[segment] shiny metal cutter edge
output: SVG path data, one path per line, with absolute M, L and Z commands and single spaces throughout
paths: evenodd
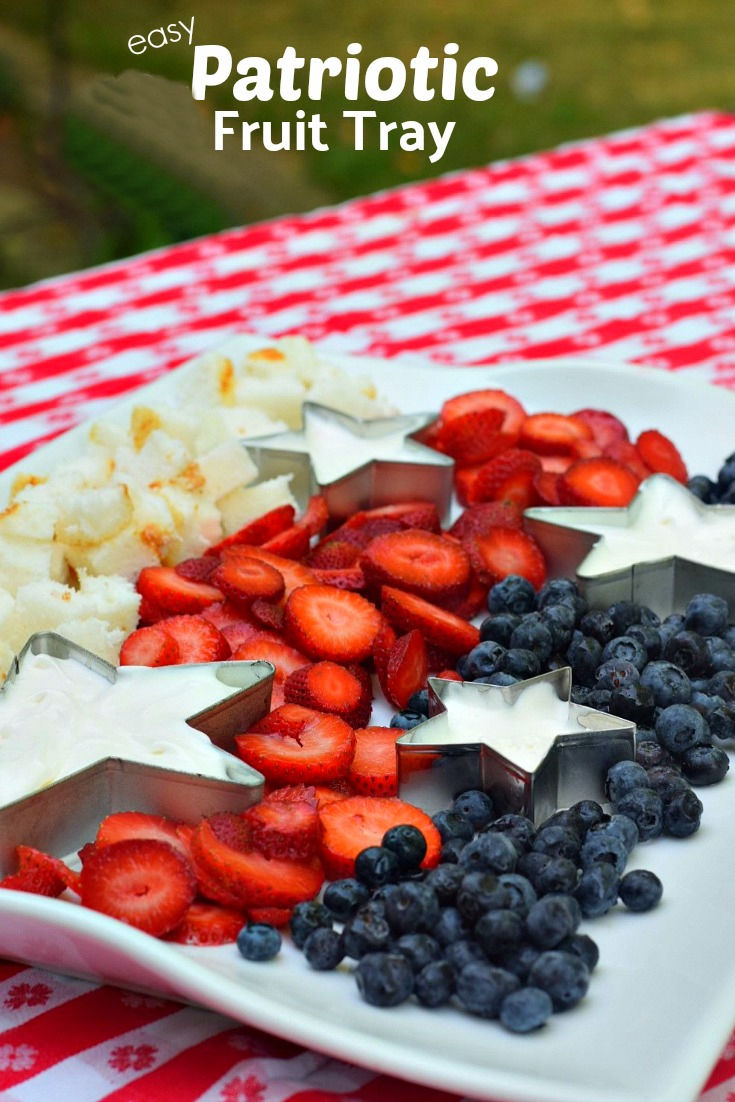
M 219 811 L 241 812 L 263 797 L 264 776 L 233 756 L 228 780 L 131 761 L 110 755 L 44 788 L 0 808 L 0 876 L 15 870 L 15 845 L 26 844 L 58 856 L 67 856 L 92 839 L 102 819 L 113 812 L 135 810 L 191 823 Z M 217 678 L 235 690 L 213 705 L 187 718 L 187 723 L 208 735 L 215 745 L 229 753 L 234 737 L 268 712 L 274 671 L 270 662 L 215 662 Z M 77 661 L 113 683 L 118 675 L 115 667 L 86 649 L 51 631 L 32 635 L 12 663 L 5 685 L 14 681 L 26 655 L 44 653 L 60 659 Z M 197 664 L 180 665 L 176 669 L 196 668 Z
M 436 420 L 436 413 L 421 413 L 369 420 L 357 418 L 317 403 L 305 402 L 303 406 L 305 420 L 312 413 L 336 423 L 363 438 L 378 437 L 405 427 L 407 448 L 416 456 L 411 460 L 370 460 L 346 475 L 324 483 L 318 481 L 304 439 L 303 450 L 284 446 L 287 437 L 298 438 L 299 432 L 279 433 L 262 437 L 247 438 L 242 441 L 258 469 L 261 479 L 270 479 L 279 475 L 292 474 L 291 492 L 302 507 L 311 494 L 318 492 L 325 497 L 331 518 L 343 520 L 361 509 L 375 508 L 406 501 L 425 501 L 435 504 L 442 522 L 448 518 L 452 498 L 454 462 L 451 458 L 420 443 L 413 437 Z
M 606 772 L 616 761 L 634 758 L 636 725 L 632 722 L 591 708 L 571 703 L 572 673 L 568 666 L 506 687 L 429 678 L 430 718 L 397 739 L 399 796 L 431 814 L 447 806 L 459 792 L 478 787 L 492 796 L 495 816 L 510 812 L 526 815 L 538 824 L 559 809 L 583 799 L 605 800 L 603 785 Z M 451 708 L 451 700 L 470 691 L 477 694 L 478 719 L 482 719 L 482 696 L 498 692 L 510 706 L 528 687 L 541 682 L 551 683 L 560 700 L 567 702 L 579 725 L 579 732 L 560 733 L 537 769 L 527 770 L 483 742 L 448 743 L 413 743 L 415 732 L 422 731 L 426 736 L 426 723 Z
M 524 527 L 540 545 L 546 559 L 548 577 L 574 577 L 580 590 L 593 608 L 603 608 L 622 600 L 629 600 L 649 607 L 660 616 L 682 611 L 693 596 L 706 592 L 715 594 L 728 602 L 731 617 L 735 617 L 735 562 L 732 571 L 708 566 L 677 556 L 671 556 L 592 576 L 580 573 L 579 568 L 600 537 L 595 533 L 564 526 L 578 519 L 590 527 L 596 523 L 607 524 L 621 513 L 621 508 L 549 506 L 529 508 L 524 513 Z M 719 505 L 707 506 L 691 494 L 698 512 L 729 510 L 735 515 L 735 506 Z M 629 511 L 638 497 L 640 489 L 629 506 L 622 508 Z

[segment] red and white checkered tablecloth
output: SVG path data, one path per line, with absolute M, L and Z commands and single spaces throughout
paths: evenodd
M 352 201 L 329 209 L 238 229 L 0 295 L 0 468 L 207 347 L 244 330 L 274 336 L 297 331 L 338 352 L 430 359 L 440 364 L 482 364 L 583 353 L 604 361 L 629 361 L 694 375 L 725 386 L 735 386 L 735 117 L 702 112 Z M 178 1102 L 378 1102 L 448 1102 L 450 1096 L 342 1064 L 205 1011 L 0 962 L 0 1093 L 9 1102 L 44 1102 L 56 1095 L 84 1102 L 174 1099 Z M 735 1037 L 709 1078 L 701 1102 L 727 1102 L 735 1097 Z

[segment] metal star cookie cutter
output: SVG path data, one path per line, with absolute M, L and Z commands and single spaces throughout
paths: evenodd
M 644 480 L 628 507 L 614 508 L 558 506 L 531 508 L 524 512 L 525 526 L 543 549 L 550 577 L 574 576 L 592 607 L 605 607 L 623 599 L 646 605 L 662 616 L 682 610 L 694 595 L 708 591 L 728 601 L 731 612 L 735 616 L 735 505 L 706 505 L 677 481 L 661 473 Z M 720 568 L 705 560 L 718 531 L 725 535 L 724 557 L 731 556 L 732 569 Z M 623 541 L 629 540 L 629 560 L 612 569 L 604 569 L 602 540 L 615 541 L 615 553 L 624 556 Z M 666 508 L 678 508 L 691 521 L 691 530 L 667 520 Z
M 443 521 L 448 515 L 452 495 L 454 462 L 451 458 L 418 442 L 413 437 L 436 419 L 436 414 L 417 413 L 370 420 L 359 419 L 317 403 L 306 402 L 303 406 L 303 429 L 243 440 L 263 480 L 285 474 L 293 474 L 291 490 L 298 502 L 303 505 L 312 493 L 319 492 L 326 498 L 330 516 L 343 520 L 360 509 L 373 508 L 406 501 L 434 502 Z M 331 462 L 337 464 L 338 475 L 330 474 L 326 469 Z
M 219 811 L 240 812 L 263 797 L 264 776 L 234 756 L 226 769 L 228 779 L 138 762 L 110 754 L 34 793 L 0 807 L 0 876 L 15 870 L 14 847 L 23 843 L 61 857 L 75 851 L 95 836 L 99 823 L 108 814 L 119 811 L 141 811 L 191 823 Z M 207 734 L 214 745 L 227 752 L 235 735 L 249 727 L 268 711 L 274 672 L 271 663 L 226 661 L 210 664 L 223 687 L 223 698 L 186 719 L 187 724 Z M 196 664 L 149 669 L 144 667 L 121 667 L 121 671 L 84 648 L 51 631 L 33 634 L 14 660 L 4 686 L 0 690 L 0 704 L 5 686 L 13 684 L 27 655 L 43 654 L 79 663 L 113 683 L 121 676 L 141 682 L 141 709 L 144 705 L 144 681 L 159 676 L 184 679 Z
M 526 815 L 538 824 L 558 809 L 584 799 L 604 800 L 603 783 L 607 770 L 617 761 L 635 757 L 635 723 L 571 702 L 572 672 L 567 666 L 507 687 L 429 678 L 430 718 L 397 739 L 399 796 L 432 814 L 448 805 L 459 792 L 479 787 L 492 797 L 496 815 L 512 812 Z M 536 735 L 535 741 L 525 741 L 513 725 Z M 458 735 L 451 730 L 453 718 L 461 729 Z

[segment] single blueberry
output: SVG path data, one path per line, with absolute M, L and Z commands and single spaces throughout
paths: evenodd
M 410 730 L 426 720 L 427 716 L 423 713 L 406 710 L 402 710 L 395 713 L 392 717 L 390 723 L 390 727 L 406 730 Z
M 397 939 L 396 948 L 409 962 L 415 972 L 419 972 L 428 964 L 438 959 L 440 955 L 440 947 L 438 942 L 428 934 L 418 932 L 404 934 Z
M 455 810 L 443 810 L 436 813 L 431 819 L 439 832 L 441 839 L 445 842 L 450 839 L 457 838 L 468 843 L 474 836 L 474 829 L 471 821 L 464 815 Z
M 690 788 L 672 792 L 663 799 L 663 820 L 664 832 L 673 837 L 681 838 L 688 837 L 699 829 L 704 805 Z
M 279 953 L 282 941 L 279 931 L 272 925 L 265 923 L 249 923 L 240 930 L 236 942 L 239 952 L 245 959 L 256 962 L 264 962 L 272 959 Z
M 581 619 L 579 623 L 579 629 L 582 634 L 593 638 L 599 642 L 603 647 L 615 637 L 615 626 L 612 619 L 606 611 L 598 609 L 590 609 Z
M 491 820 L 493 811 L 493 803 L 491 797 L 483 791 L 475 789 L 464 792 L 455 797 L 451 809 L 470 821 L 475 830 L 482 828 Z
M 530 971 L 527 984 L 532 987 L 538 987 L 547 992 L 551 999 L 555 1011 L 559 1011 L 571 1008 L 579 1002 L 587 992 L 589 984 L 589 971 L 583 960 L 576 954 L 558 950 L 549 950 L 540 954 Z
M 729 769 L 729 759 L 727 753 L 719 747 L 703 745 L 696 745 L 685 752 L 681 757 L 681 763 L 684 776 L 694 785 L 708 785 L 718 783 L 724 778 Z
M 615 804 L 615 808 L 618 813 L 626 815 L 634 821 L 639 833 L 640 841 L 646 841 L 659 836 L 663 828 L 663 807 L 661 797 L 649 787 L 640 787 L 628 792 Z
M 594 970 L 599 960 L 599 949 L 595 941 L 586 934 L 574 933 L 557 947 L 564 951 L 572 953 L 580 957 L 586 965 L 590 973 Z
M 488 608 L 491 613 L 501 613 L 508 612 L 518 615 L 529 613 L 536 609 L 536 592 L 532 584 L 525 578 L 511 573 L 492 587 L 488 595 Z
M 506 813 L 488 824 L 482 831 L 486 832 L 503 833 L 509 835 L 521 852 L 527 851 L 530 847 L 535 836 L 535 825 L 528 817 L 514 813 Z
M 684 630 L 675 634 L 668 639 L 663 648 L 663 658 L 667 661 L 671 662 L 685 672 L 690 679 L 708 676 L 712 671 L 708 649 L 703 638 L 695 632 Z
M 672 704 L 679 703 L 688 704 L 691 698 L 691 684 L 686 673 L 671 662 L 662 660 L 648 663 L 641 674 L 641 683 L 652 691 L 656 706 L 665 708 Z
M 375 888 L 398 880 L 401 870 L 399 860 L 394 852 L 381 846 L 369 846 L 359 852 L 355 859 L 355 875 L 358 880 L 370 887 Z
M 671 763 L 672 758 L 668 751 L 663 748 L 655 739 L 642 739 L 636 738 L 636 761 L 646 769 L 659 765 L 667 765 Z
M 402 871 L 417 869 L 426 855 L 427 845 L 425 837 L 418 828 L 410 824 L 400 824 L 390 828 L 384 835 L 381 841 L 381 846 L 393 852 Z
M 462 881 L 456 897 L 456 907 L 463 919 L 472 924 L 485 912 L 494 909 L 502 909 L 507 905 L 508 896 L 505 888 L 493 873 L 484 871 L 474 871 L 466 874 Z
M 613 622 L 616 635 L 620 636 L 624 635 L 627 629 L 632 624 L 640 621 L 641 608 L 637 603 L 627 600 L 621 600 L 610 605 L 607 611 Z
M 520 680 L 529 679 L 541 673 L 542 665 L 540 658 L 534 651 L 511 646 L 502 656 L 498 664 L 498 672 L 509 674 Z
M 604 822 L 609 818 L 604 811 L 602 807 L 597 801 L 586 799 L 576 803 L 569 808 L 570 824 L 574 826 L 583 834 L 592 827 Z
M 492 641 L 478 643 L 467 655 L 463 676 L 467 680 L 471 680 L 494 673 L 498 669 L 501 656 L 505 654 L 505 648 L 499 643 Z
M 617 903 L 618 893 L 619 877 L 613 865 L 605 861 L 593 863 L 583 871 L 574 894 L 575 898 L 579 904 L 583 917 L 588 918 L 598 917 L 608 912 Z
M 477 942 L 491 961 L 498 962 L 503 955 L 519 945 L 522 941 L 524 930 L 524 920 L 518 912 L 511 910 L 491 910 L 480 916 L 474 927 L 474 932 Z
M 641 675 L 639 669 L 633 662 L 620 658 L 613 658 L 602 662 L 596 670 L 594 688 L 612 692 L 619 689 L 625 684 L 638 681 Z
M 498 876 L 498 880 L 505 890 L 506 904 L 507 909 L 518 912 L 522 916 L 526 914 L 537 898 L 536 891 L 528 878 L 518 873 L 503 873 Z
M 645 649 L 648 661 L 658 659 L 661 653 L 662 643 L 659 631 L 656 627 L 646 624 L 632 624 L 627 630 L 627 635 L 632 638 L 637 640 Z
M 719 671 L 710 678 L 708 690 L 711 694 L 720 696 L 725 703 L 731 703 L 735 701 L 735 671 Z
M 390 926 L 384 917 L 362 907 L 345 925 L 343 931 L 344 953 L 354 959 L 360 959 L 366 954 L 386 949 L 390 940 L 391 934 Z
M 532 942 L 542 949 L 554 948 L 564 939 L 575 932 L 581 920 L 580 905 L 572 895 L 559 893 L 549 893 L 538 900 L 531 908 L 526 918 L 526 931 Z
M 508 834 L 486 831 L 481 834 L 466 844 L 460 856 L 460 862 L 468 871 L 481 870 L 497 873 L 510 872 L 514 871 L 519 857 L 519 849 Z
M 310 933 L 303 946 L 304 957 L 313 969 L 320 971 L 327 971 L 336 968 L 344 956 L 343 935 L 332 928 L 320 927 Z
M 314 900 L 297 903 L 293 909 L 289 925 L 293 941 L 297 948 L 302 948 L 309 934 L 319 927 L 331 928 L 333 920 L 333 914 L 326 905 Z
M 575 862 L 565 857 L 551 857 L 548 863 L 535 876 L 533 885 L 538 895 L 543 896 L 549 893 L 567 893 L 573 891 L 576 885 L 578 877 L 578 869 Z
M 469 1012 L 484 1018 L 494 1018 L 498 1016 L 501 1005 L 506 996 L 520 987 L 520 981 L 516 975 L 495 965 L 475 962 L 467 965 L 459 974 L 456 984 L 456 993 L 462 1004 Z
M 628 792 L 636 788 L 645 787 L 647 782 L 646 770 L 635 762 L 628 760 L 621 760 L 610 767 L 606 775 L 605 790 L 611 802 L 615 804 Z
M 691 477 L 687 483 L 687 488 L 701 501 L 706 504 L 711 504 L 717 501 L 716 495 L 717 489 L 716 484 L 704 474 L 698 474 Z
M 552 635 L 554 651 L 564 651 L 570 644 L 575 624 L 575 613 L 573 608 L 567 604 L 547 605 L 541 612 L 541 619 L 549 629 Z
M 660 902 L 663 892 L 663 886 L 660 880 L 653 872 L 638 869 L 630 871 L 622 878 L 619 888 L 619 898 L 628 909 L 635 912 L 644 912 L 649 910 Z
M 601 662 L 602 646 L 599 641 L 591 636 L 583 635 L 581 631 L 575 631 L 566 653 L 566 658 L 572 669 L 575 684 L 592 687 L 594 683 L 597 670 Z
M 411 712 L 428 716 L 429 712 L 428 695 L 428 689 L 421 689 L 410 696 L 407 702 L 407 710 Z
M 581 866 L 585 869 L 598 862 L 606 862 L 612 865 L 618 875 L 622 875 L 628 856 L 628 850 L 620 837 L 615 832 L 603 829 L 588 832 L 581 849 L 580 854 Z
M 710 593 L 696 594 L 687 604 L 684 614 L 684 623 L 687 630 L 693 631 L 703 636 L 720 636 L 727 629 L 729 617 L 728 603 L 722 598 Z
M 511 614 L 490 615 L 483 620 L 480 626 L 480 641 L 494 641 L 507 648 L 513 631 L 521 621 L 521 617 Z
M 406 881 L 395 886 L 385 901 L 385 917 L 395 935 L 399 936 L 405 933 L 430 930 L 433 924 L 439 918 L 439 903 L 433 890 L 423 882 Z
M 440 864 L 428 872 L 424 882 L 435 891 L 440 904 L 454 903 L 456 895 L 465 873 L 464 868 L 457 863 Z
M 626 815 L 618 814 L 613 814 L 608 823 L 604 824 L 597 829 L 601 830 L 605 829 L 614 834 L 623 842 L 628 853 L 631 852 L 639 840 L 639 834 L 638 829 L 634 821 Z
M 551 857 L 563 857 L 576 861 L 579 854 L 581 841 L 579 833 L 573 828 L 559 824 L 550 824 L 539 829 L 533 843 L 533 850 L 547 854 Z
M 707 722 L 699 711 L 687 704 L 673 704 L 663 709 L 656 721 L 655 729 L 657 741 L 672 754 L 681 754 L 695 745 L 707 745 L 711 740 Z
M 354 914 L 370 897 L 370 892 L 366 885 L 362 884 L 354 878 L 345 878 L 328 883 L 324 891 L 323 900 L 324 904 L 338 921 L 344 922 Z
M 648 661 L 648 655 L 646 649 L 638 639 L 628 635 L 623 635 L 615 637 L 604 646 L 602 653 L 602 664 L 610 662 L 628 662 L 633 664 L 640 672 Z
M 550 855 L 534 850 L 521 855 L 517 865 L 517 873 L 526 877 L 534 886 L 536 878 L 539 874 L 553 859 Z
M 454 990 L 455 978 L 454 968 L 445 960 L 438 960 L 429 963 L 416 975 L 414 983 L 414 992 L 418 1001 L 424 1006 L 432 1008 L 444 1005 L 448 1002 Z
M 510 648 L 534 651 L 541 663 L 547 662 L 553 651 L 553 637 L 551 631 L 538 613 L 531 613 L 525 617 L 512 633 L 510 641 Z
M 553 1005 L 550 995 L 544 990 L 534 987 L 525 987 L 507 995 L 501 1004 L 499 1014 L 501 1024 L 511 1032 L 525 1034 L 540 1028 L 546 1023 L 553 1012 Z
M 647 785 L 661 796 L 664 800 L 675 791 L 689 789 L 690 787 L 687 781 L 682 775 L 678 766 L 668 765 L 650 767 L 647 771 Z
M 632 721 L 641 726 L 646 726 L 653 721 L 655 707 L 653 694 L 649 688 L 639 682 L 628 682 L 612 692 L 610 700 L 610 712 L 615 715 Z
M 380 1007 L 389 1007 L 398 1005 L 406 1000 L 411 995 L 414 985 L 414 976 L 410 963 L 400 953 L 375 952 L 367 954 L 361 958 L 355 971 L 356 983 L 361 996 L 368 1004 Z

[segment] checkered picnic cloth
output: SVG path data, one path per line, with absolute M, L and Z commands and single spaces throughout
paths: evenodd
M 271 337 L 297 331 L 335 352 L 422 359 L 445 365 L 489 364 L 581 353 L 608 362 L 627 361 L 690 374 L 727 387 L 735 383 L 735 119 L 708 111 L 362 198 L 331 208 L 233 230 L 0 295 L 0 468 L 208 347 L 245 330 Z M 7 1102 L 43 1102 L 56 1095 L 81 1101 L 175 1099 L 179 1102 L 338 1102 L 342 1100 L 448 1102 L 451 1096 L 343 1064 L 205 1011 L 6 963 L 0 967 L 0 1091 Z M 701 1102 L 735 1098 L 735 1038 L 710 1076 Z

